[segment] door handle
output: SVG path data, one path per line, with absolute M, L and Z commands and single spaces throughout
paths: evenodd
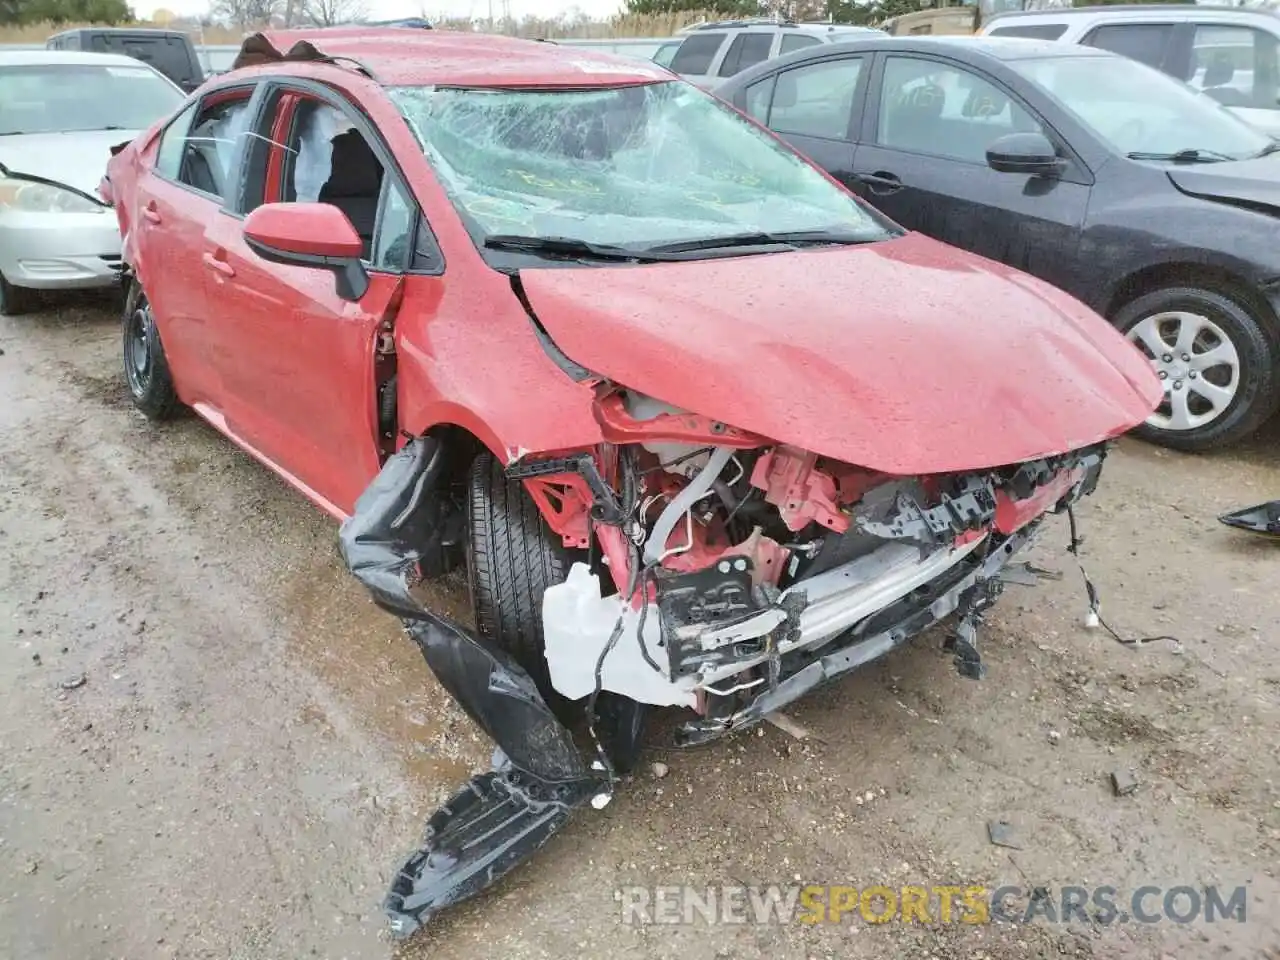
M 149 222 L 158 224 L 162 222 L 162 218 L 154 201 L 149 201 L 143 209 L 142 213 L 144 218 Z
M 903 184 L 899 177 L 886 171 L 877 171 L 872 173 L 858 175 L 859 180 L 866 185 L 873 192 L 881 195 L 893 193 L 902 188 Z
M 224 259 L 216 254 L 206 252 L 202 256 L 202 260 L 205 266 L 227 277 L 235 277 L 235 269 Z M 218 251 L 225 254 L 225 251 Z

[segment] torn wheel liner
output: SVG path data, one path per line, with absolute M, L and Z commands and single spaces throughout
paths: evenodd
M 401 868 L 385 903 L 395 933 L 405 936 L 429 920 L 437 910 L 482 891 L 541 847 L 578 806 L 601 794 L 608 796 L 608 783 L 591 769 L 526 672 L 506 652 L 448 618 L 428 611 L 410 592 L 409 576 L 440 547 L 452 521 L 449 505 L 434 494 L 443 466 L 443 452 L 433 438 L 418 438 L 393 455 L 360 499 L 340 533 L 340 549 L 351 572 L 368 588 L 377 604 L 401 618 L 439 682 L 499 747 L 494 770 L 472 780 L 429 820 L 423 846 Z

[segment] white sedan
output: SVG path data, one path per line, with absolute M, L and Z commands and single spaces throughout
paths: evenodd
M 174 111 L 185 95 L 176 85 L 144 63 L 122 55 L 41 50 L 0 52 L 0 314 L 15 315 L 35 308 L 38 290 L 103 287 L 115 285 L 121 267 L 118 222 L 96 193 L 113 145 L 131 139 L 158 119 Z

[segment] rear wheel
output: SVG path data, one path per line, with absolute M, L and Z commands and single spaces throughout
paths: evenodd
M 17 316 L 33 312 L 38 309 L 41 303 L 39 291 L 29 288 L 14 286 L 0 274 L 0 315 L 7 316 Z
M 510 654 L 532 678 L 547 702 L 563 714 L 567 701 L 551 685 L 546 661 L 542 617 L 542 595 L 547 588 L 564 581 L 575 556 L 548 527 L 521 481 L 509 479 L 496 459 L 485 451 L 473 462 L 468 479 L 468 575 L 478 631 Z M 597 731 L 615 767 L 623 772 L 633 766 L 641 748 L 646 705 L 606 691 L 597 698 Z
M 1115 317 L 1116 326 L 1147 356 L 1163 385 L 1165 394 L 1158 408 L 1134 434 L 1175 449 L 1198 451 L 1229 444 L 1254 432 L 1280 405 L 1280 352 L 1269 329 L 1270 318 L 1239 300 L 1214 291 L 1191 287 L 1171 287 L 1149 293 L 1125 305 Z
M 136 408 L 151 420 L 162 420 L 171 418 L 180 405 L 176 394 L 158 330 L 155 324 L 150 305 L 140 287 L 135 287 L 127 298 L 122 324 L 124 373 Z

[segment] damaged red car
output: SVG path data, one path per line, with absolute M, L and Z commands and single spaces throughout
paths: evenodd
M 898 228 L 749 118 L 657 67 L 537 42 L 438 31 L 331 30 L 247 40 L 242 66 L 205 85 L 173 116 L 116 152 L 101 190 L 117 209 L 131 281 L 123 324 L 124 370 L 138 409 L 156 419 L 188 406 L 340 521 L 343 558 L 381 606 L 401 618 L 440 682 L 497 743 L 493 770 L 467 784 L 430 820 L 425 845 L 402 866 L 385 903 L 396 933 L 410 933 L 441 908 L 484 888 L 537 848 L 578 808 L 603 806 L 641 746 L 647 713 L 657 706 L 685 710 L 679 742 L 700 743 L 742 728 L 947 619 L 949 653 L 964 676 L 984 674 L 977 627 L 1046 514 L 1068 508 L 1097 484 L 1107 441 L 1146 419 L 1162 395 L 1149 365 L 1106 322 L 1069 296 L 1014 270 Z M 425 608 L 412 587 L 462 565 L 469 574 L 475 629 Z

